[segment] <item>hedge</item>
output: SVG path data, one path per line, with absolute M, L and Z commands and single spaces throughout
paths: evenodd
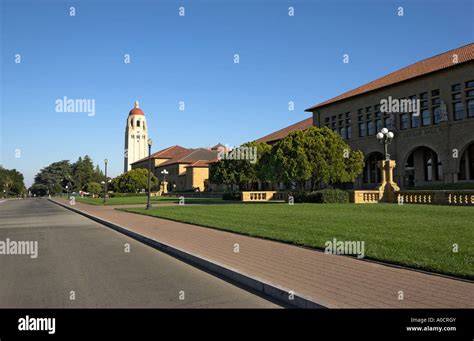
M 227 200 L 240 201 L 241 199 L 241 193 L 239 192 L 225 192 L 224 194 L 223 192 L 222 198 L 223 200 Z
M 312 192 L 301 192 L 292 194 L 296 203 L 348 203 L 350 199 L 349 198 L 349 193 L 345 191 L 338 189 L 326 189 Z

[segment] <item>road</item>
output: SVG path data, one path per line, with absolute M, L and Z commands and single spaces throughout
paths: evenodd
M 38 258 L 33 258 L 29 255 L 0 254 L 0 308 L 274 308 L 278 305 L 200 270 L 126 236 L 41 198 L 12 200 L 0 203 L 0 242 L 15 241 L 38 241 Z

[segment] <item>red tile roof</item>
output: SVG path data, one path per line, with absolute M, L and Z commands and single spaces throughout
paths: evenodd
M 151 158 L 154 159 L 172 159 L 181 158 L 187 155 L 193 151 L 194 149 L 187 148 L 177 145 L 176 145 L 161 150 L 152 154 L 151 153 Z M 138 163 L 149 159 L 146 157 L 132 163 L 133 164 Z
M 187 164 L 192 164 L 199 161 L 205 161 L 209 162 L 215 160 L 217 157 L 218 151 L 215 151 L 204 148 L 196 148 L 198 149 L 193 149 L 189 151 L 189 152 L 178 157 L 173 158 L 157 166 L 158 167 L 168 166 L 169 165 L 178 163 Z
M 186 168 L 197 167 L 208 167 L 210 163 L 213 163 L 218 161 L 218 159 L 216 158 L 213 160 L 199 160 L 187 166 L 186 167 Z
M 296 123 L 287 127 L 272 133 L 256 140 L 256 142 L 263 142 L 270 143 L 282 139 L 292 132 L 294 131 L 301 130 L 305 130 L 313 126 L 313 119 L 314 118 L 310 117 L 302 121 Z
M 310 112 L 329 104 L 343 100 L 391 85 L 444 69 L 470 61 L 474 60 L 474 43 L 472 43 L 446 52 L 445 52 L 410 65 L 359 87 L 328 100 L 313 106 L 305 110 Z M 454 55 L 457 55 L 457 63 L 454 62 Z

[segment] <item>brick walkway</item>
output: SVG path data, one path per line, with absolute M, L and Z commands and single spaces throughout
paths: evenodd
M 301 295 L 323 306 L 341 308 L 474 308 L 474 283 L 388 266 L 343 256 L 329 255 L 321 252 L 285 244 L 187 224 L 114 210 L 118 206 L 96 206 L 76 203 L 75 208 L 111 222 L 152 239 L 214 262 L 250 277 L 256 278 Z M 398 300 L 399 290 L 403 291 L 404 300 Z M 239 253 L 234 252 L 235 243 L 239 244 Z

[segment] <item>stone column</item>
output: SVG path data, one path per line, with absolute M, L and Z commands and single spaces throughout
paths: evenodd
M 385 202 L 396 202 L 397 198 L 396 197 L 397 193 L 400 189 L 398 185 L 394 181 L 393 173 L 396 163 L 394 160 L 383 160 L 378 162 L 378 165 L 381 170 L 382 180 L 378 188 L 380 196 L 380 201 Z
M 161 182 L 160 186 L 161 194 L 166 194 L 168 192 L 167 188 L 168 182 L 162 181 L 164 182 Z

